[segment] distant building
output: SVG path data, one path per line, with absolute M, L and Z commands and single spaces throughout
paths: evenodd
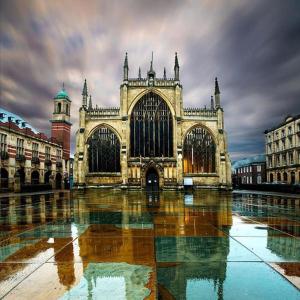
M 300 115 L 292 117 L 290 116 L 286 118 L 284 122 L 273 128 L 265 131 L 265 144 L 267 167 L 267 181 L 271 183 L 274 182 L 282 182 L 290 184 L 299 183 L 300 181 Z
M 265 155 L 258 155 L 251 158 L 247 158 L 237 161 L 236 161 L 232 164 L 233 182 L 234 185 L 247 184 L 260 184 L 264 182 L 266 182 L 266 164 Z
M 55 109 L 53 113 L 52 126 L 52 137 L 48 138 L 45 134 L 39 132 L 25 121 L 22 117 L 0 108 L 0 147 L 1 153 L 0 162 L 1 170 L 0 184 L 1 191 L 5 189 L 19 191 L 24 186 L 48 183 L 54 188 L 59 189 L 63 187 L 69 175 L 70 143 L 70 131 L 71 123 L 69 123 L 71 102 L 68 95 L 64 89 L 58 93 L 54 99 Z

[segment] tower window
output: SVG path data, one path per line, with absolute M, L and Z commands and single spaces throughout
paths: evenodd
M 61 113 L 61 103 L 58 103 L 57 106 L 57 113 Z

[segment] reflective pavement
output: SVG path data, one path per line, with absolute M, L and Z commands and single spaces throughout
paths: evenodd
M 0 198 L 0 298 L 11 299 L 186 299 L 300 299 L 300 213 L 299 200 L 286 196 L 278 196 L 223 192 L 205 190 L 187 194 L 180 192 L 163 192 L 151 194 L 137 191 L 90 190 L 85 192 L 81 191 L 17 196 Z

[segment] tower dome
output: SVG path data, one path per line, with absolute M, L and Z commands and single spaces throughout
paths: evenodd
M 64 87 L 64 83 L 62 89 L 58 92 L 54 98 L 55 99 L 66 99 L 70 101 L 70 100 L 69 96 Z

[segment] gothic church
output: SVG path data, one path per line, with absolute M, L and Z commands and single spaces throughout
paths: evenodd
M 101 108 L 93 106 L 91 97 L 88 93 L 87 83 L 85 80 L 82 95 L 82 105 L 79 112 L 79 128 L 76 135 L 76 151 L 74 163 L 74 183 L 78 186 L 92 187 L 107 186 L 126 188 L 179 189 L 186 185 L 191 185 L 195 188 L 201 187 L 227 189 L 231 187 L 231 165 L 227 149 L 227 140 L 224 128 L 224 114 L 220 99 L 220 91 L 217 78 L 215 80 L 215 91 L 209 108 L 183 108 L 182 86 L 180 81 L 178 57 L 175 53 L 174 78 L 167 78 L 165 70 L 162 78 L 157 78 L 154 70 L 152 60 L 146 77 L 142 77 L 140 70 L 137 78 L 129 78 L 128 58 L 126 53 L 123 69 L 123 81 L 120 87 L 120 108 Z

